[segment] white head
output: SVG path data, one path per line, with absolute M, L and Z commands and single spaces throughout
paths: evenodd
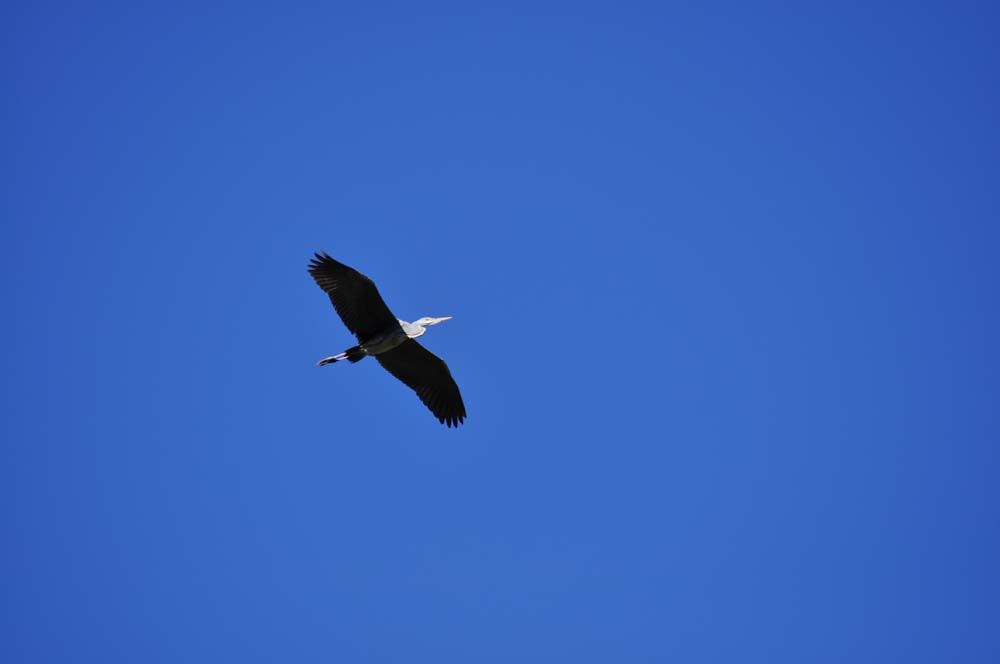
M 423 317 L 419 319 L 412 324 L 417 325 L 422 327 L 426 327 L 440 323 L 451 319 L 453 317 L 447 317 L 436 318 L 430 317 Z
M 410 323 L 400 320 L 400 324 L 408 337 L 413 338 L 419 337 L 425 333 L 427 327 L 431 326 L 450 319 L 451 317 L 434 318 L 430 317 L 424 317 Z

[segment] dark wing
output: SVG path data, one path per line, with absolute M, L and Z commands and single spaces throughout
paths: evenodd
M 399 324 L 396 318 L 385 304 L 373 281 L 364 275 L 323 253 L 317 253 L 308 266 L 309 272 L 319 286 L 328 294 L 335 309 L 347 328 L 363 343 Z
M 394 376 L 415 391 L 421 400 L 441 422 L 449 427 L 456 426 L 464 421 L 466 410 L 459 390 L 445 362 L 412 339 L 408 339 L 400 345 L 388 351 L 375 356 L 379 363 Z

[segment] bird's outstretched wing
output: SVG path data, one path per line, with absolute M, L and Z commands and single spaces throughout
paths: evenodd
M 324 253 L 316 253 L 309 265 L 309 272 L 319 286 L 328 294 L 335 309 L 345 325 L 356 337 L 361 344 L 399 324 L 398 321 L 384 302 L 373 281 L 357 271 L 337 261 Z
M 446 363 L 411 338 L 393 349 L 375 356 L 379 363 L 394 376 L 415 391 L 421 400 L 441 422 L 449 427 L 456 426 L 464 421 L 466 410 L 458 387 L 451 375 Z

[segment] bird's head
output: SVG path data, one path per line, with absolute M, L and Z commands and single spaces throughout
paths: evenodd
M 447 317 L 436 318 L 430 317 L 422 317 L 413 323 L 422 327 L 426 327 L 440 323 L 451 319 L 453 317 Z

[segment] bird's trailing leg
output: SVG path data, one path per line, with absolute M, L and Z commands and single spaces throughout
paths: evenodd
M 342 353 L 337 355 L 324 358 L 317 362 L 317 366 L 323 366 L 328 364 L 333 363 L 346 359 L 346 353 Z
M 317 364 L 319 366 L 323 366 L 328 364 L 346 360 L 353 364 L 364 358 L 366 354 L 360 346 L 355 346 L 339 354 L 321 359 Z

